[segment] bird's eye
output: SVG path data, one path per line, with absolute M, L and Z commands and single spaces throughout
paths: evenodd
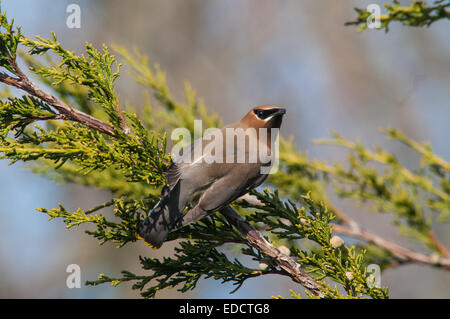
M 265 120 L 270 117 L 278 111 L 279 110 L 275 108 L 273 109 L 258 109 L 254 110 L 255 115 L 260 119 L 263 120 Z
M 257 116 L 258 118 L 263 119 L 265 118 L 264 113 L 264 111 L 262 110 L 254 110 L 254 112 Z

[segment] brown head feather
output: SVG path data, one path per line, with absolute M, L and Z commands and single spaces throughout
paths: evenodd
M 243 127 L 264 128 L 280 128 L 282 120 L 283 115 L 285 114 L 286 110 L 273 105 L 261 105 L 263 106 L 258 106 L 249 111 L 241 120 L 239 124 Z M 256 114 L 260 113 L 261 118 Z M 265 119 L 264 116 L 268 116 Z

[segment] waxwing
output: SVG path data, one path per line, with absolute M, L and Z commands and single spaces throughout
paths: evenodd
M 160 202 L 152 209 L 146 218 L 138 227 L 138 234 L 150 245 L 155 248 L 159 248 L 167 238 L 168 233 L 206 216 L 223 208 L 262 183 L 267 177 L 273 162 L 274 155 L 272 151 L 272 145 L 277 136 L 285 110 L 276 106 L 266 105 L 253 108 L 238 122 L 213 131 L 184 149 L 165 173 L 167 184 L 162 190 Z M 187 205 L 193 208 L 185 212 Z M 271 156 L 258 156 L 264 154 Z

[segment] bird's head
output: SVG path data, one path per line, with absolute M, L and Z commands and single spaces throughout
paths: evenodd
M 283 116 L 286 112 L 285 108 L 280 108 L 276 106 L 270 105 L 261 105 L 263 106 L 258 106 L 249 111 L 245 117 L 240 122 L 248 127 L 261 128 L 280 128 L 282 121 Z

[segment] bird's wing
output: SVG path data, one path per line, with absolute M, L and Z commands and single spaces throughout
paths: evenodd
M 166 180 L 170 190 L 172 190 L 178 182 L 182 176 L 183 171 L 188 170 L 191 165 L 199 161 L 202 158 L 195 158 L 199 156 L 194 150 L 195 146 L 200 143 L 205 144 L 205 143 L 202 139 L 198 139 L 189 145 L 182 148 L 178 155 L 172 155 L 173 162 L 169 167 L 164 173 Z
M 171 191 L 178 182 L 181 176 L 181 170 L 178 164 L 174 163 L 172 163 L 168 169 L 164 173 L 164 174 L 166 178 L 166 183 L 168 186 Z
M 208 136 L 198 139 L 189 145 L 181 149 L 180 153 L 176 155 L 173 155 L 173 162 L 165 173 L 167 183 L 171 189 L 177 184 L 180 179 L 191 179 L 193 174 L 196 175 L 194 179 L 199 179 L 199 168 L 212 166 L 204 163 L 205 159 L 208 155 L 204 151 L 207 145 L 213 141 Z M 219 174 L 213 178 L 221 177 L 220 173 L 225 174 L 227 171 L 223 169 L 216 170 L 211 173 Z M 205 180 L 200 183 L 202 185 L 208 183 L 207 178 L 212 177 L 203 173 Z M 221 134 L 225 134 L 223 130 Z M 226 162 L 223 158 L 222 162 Z M 216 150 L 221 152 L 221 150 Z
M 203 193 L 198 202 L 193 208 L 184 214 L 176 224 L 175 228 L 173 230 L 178 229 L 199 220 L 210 213 L 220 210 L 255 187 L 259 186 L 265 179 L 268 175 L 255 174 L 256 170 L 260 168 L 256 165 L 250 169 L 247 167 L 242 166 L 233 174 L 229 174 L 217 180 Z

